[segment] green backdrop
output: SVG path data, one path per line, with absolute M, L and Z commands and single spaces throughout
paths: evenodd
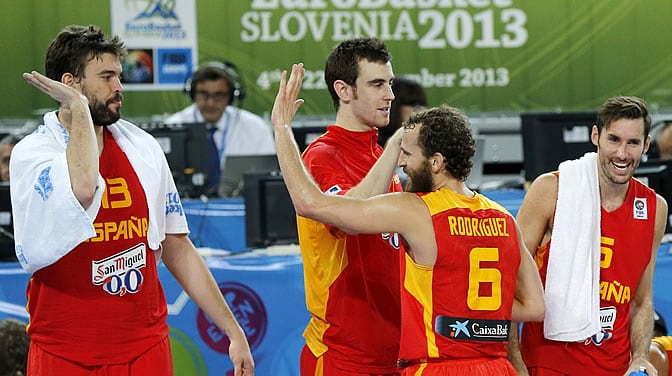
M 292 63 L 302 61 L 309 72 L 302 96 L 307 99 L 302 114 L 330 114 L 334 110 L 321 78 L 321 72 L 327 53 L 338 41 L 356 34 L 374 34 L 385 40 L 393 55 L 393 66 L 396 75 L 413 75 L 425 84 L 431 104 L 449 103 L 471 112 L 502 112 L 594 109 L 607 97 L 619 94 L 642 96 L 656 109 L 672 108 L 672 53 L 668 39 L 672 33 L 672 1 L 652 0 L 279 0 L 197 0 L 199 59 L 224 58 L 239 65 L 248 96 L 242 107 L 261 114 L 270 110 L 275 93 L 279 69 L 289 68 Z M 44 108 L 54 107 L 51 100 L 22 81 L 21 73 L 33 69 L 42 71 L 45 48 L 57 32 L 68 23 L 97 24 L 110 31 L 110 0 L 0 0 L 0 31 L 2 35 L 2 83 L 0 117 L 28 117 Z M 176 111 L 189 103 L 179 90 L 165 91 L 125 92 L 124 117 L 143 117 Z

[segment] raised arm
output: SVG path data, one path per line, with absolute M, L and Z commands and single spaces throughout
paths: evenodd
M 275 132 L 276 149 L 281 170 L 297 214 L 305 217 L 336 226 L 349 233 L 369 233 L 396 232 L 402 235 L 413 246 L 417 246 L 419 252 L 426 247 L 424 241 L 435 245 L 431 220 L 426 207 L 416 195 L 408 193 L 390 193 L 364 200 L 348 197 L 327 195 L 320 191 L 302 162 L 290 125 L 296 112 L 304 100 L 297 99 L 304 73 L 303 64 L 295 64 L 287 80 L 287 72 L 283 71 L 278 94 L 274 103 L 271 119 Z
M 68 85 L 51 79 L 37 72 L 23 73 L 24 79 L 30 84 L 60 103 L 59 119 L 69 132 L 69 139 L 66 151 L 66 155 L 70 180 L 73 193 L 84 209 L 88 208 L 93 201 L 97 187 L 97 180 L 99 168 L 99 150 L 92 119 L 88 105 L 87 98 Z
M 275 134 L 276 148 L 280 167 L 289 193 L 293 202 L 297 214 L 337 226 L 347 232 L 369 232 L 367 226 L 357 226 L 360 221 L 363 225 L 362 216 L 363 212 L 354 208 L 350 211 L 353 221 L 349 221 L 348 218 L 332 216 L 340 205 L 354 205 L 349 198 L 324 195 L 314 181 L 301 160 L 298 147 L 294 139 L 290 124 L 296 113 L 303 103 L 303 99 L 297 99 L 301 86 L 305 70 L 302 64 L 294 64 L 288 80 L 286 71 L 282 72 L 279 90 L 274 103 L 271 119 Z M 369 231 L 380 232 L 376 227 Z
M 388 140 L 383 153 L 362 181 L 346 193 L 345 196 L 357 198 L 367 198 L 388 192 L 391 183 L 391 179 L 395 171 L 401 150 L 401 140 L 403 132 L 403 128 L 399 128 Z

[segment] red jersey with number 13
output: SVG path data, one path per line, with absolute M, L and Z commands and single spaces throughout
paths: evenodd
M 100 209 L 93 224 L 98 236 L 80 244 L 57 262 L 34 273 L 28 285 L 28 310 L 31 316 L 28 331 L 32 341 L 48 352 L 85 366 L 128 362 L 168 336 L 166 300 L 158 278 L 155 254 L 147 245 L 148 208 L 144 191 L 128 159 L 109 132 L 104 130 L 104 150 L 100 157 L 100 173 L 107 182 Z M 66 221 L 61 226 L 69 225 Z

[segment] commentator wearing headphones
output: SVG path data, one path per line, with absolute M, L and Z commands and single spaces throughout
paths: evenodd
M 167 118 L 165 123 L 184 123 L 203 122 L 207 123 L 209 142 L 208 154 L 209 164 L 209 184 L 207 192 L 211 196 L 216 196 L 218 192 L 219 178 L 227 156 L 238 155 L 258 155 L 275 154 L 275 147 L 272 129 L 260 116 L 235 106 L 244 99 L 245 91 L 233 64 L 227 63 L 208 63 L 200 67 L 193 74 L 185 83 L 185 91 L 192 101 L 191 105 Z

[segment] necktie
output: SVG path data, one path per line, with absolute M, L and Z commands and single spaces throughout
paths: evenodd
M 208 193 L 213 194 L 217 194 L 220 177 L 221 173 L 219 155 L 217 146 L 214 139 L 214 134 L 217 128 L 213 126 L 208 129 L 208 189 Z

